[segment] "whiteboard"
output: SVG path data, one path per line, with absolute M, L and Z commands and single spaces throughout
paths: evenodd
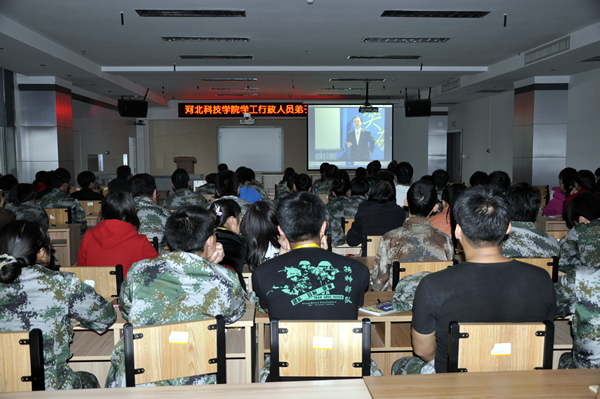
M 283 155 L 284 151 L 283 142 L 283 128 L 280 126 L 218 126 L 218 163 L 226 163 L 232 171 L 241 166 L 249 167 L 257 173 L 282 173 L 284 164 Z

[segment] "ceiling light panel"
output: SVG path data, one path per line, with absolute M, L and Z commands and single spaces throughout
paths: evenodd
M 211 88 L 210 91 L 259 91 L 260 89 L 256 87 L 248 87 L 244 88 Z
M 139 9 L 135 11 L 142 17 L 246 17 L 246 13 L 245 10 L 159 10 Z
M 317 96 L 330 97 L 334 97 L 347 96 L 356 97 L 361 95 L 357 93 L 355 94 L 317 94 Z
M 206 82 L 227 82 L 234 81 L 232 82 L 252 81 L 258 81 L 258 79 L 256 78 L 202 78 L 201 81 Z
M 375 59 L 396 60 L 413 60 L 418 59 L 422 56 L 412 55 L 352 55 L 347 57 L 347 59 L 351 60 L 364 59 Z
M 179 55 L 180 59 L 206 59 L 212 60 L 225 59 L 241 59 L 239 60 L 245 59 L 243 60 L 250 59 L 254 59 L 253 55 Z
M 362 88 L 338 88 L 334 87 L 328 88 L 330 87 L 326 87 L 321 89 L 324 91 L 363 91 L 366 89 Z
M 257 93 L 241 94 L 231 93 L 229 94 L 215 94 L 215 96 L 220 97 L 247 97 L 258 96 L 258 94 Z
M 424 10 L 385 10 L 380 17 L 414 18 L 481 18 L 489 14 L 489 11 L 446 11 Z
M 401 38 L 379 37 L 364 37 L 361 42 L 370 43 L 387 43 L 410 44 L 437 43 L 444 43 L 451 39 L 447 38 Z
M 249 42 L 251 38 L 247 37 L 162 37 L 163 40 L 167 42 Z
M 368 79 L 352 78 L 330 78 L 329 81 L 332 82 L 364 82 L 368 80 L 370 82 L 383 82 L 387 79 L 383 78 L 372 78 Z

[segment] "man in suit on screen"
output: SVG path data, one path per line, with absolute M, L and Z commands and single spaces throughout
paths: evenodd
M 375 148 L 375 141 L 370 131 L 362 128 L 362 118 L 359 116 L 355 116 L 352 121 L 354 128 L 347 133 L 346 138 L 346 144 L 347 150 L 350 150 L 350 160 L 362 161 L 360 160 L 368 161 Z

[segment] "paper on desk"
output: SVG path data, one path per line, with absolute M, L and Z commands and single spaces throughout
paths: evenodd
M 93 280 L 84 280 L 83 282 L 88 285 L 92 287 L 95 287 L 95 281 Z
M 333 338 L 331 337 L 313 337 L 313 349 L 327 349 L 331 350 L 333 346 Z
M 188 344 L 189 332 L 184 332 L 172 331 L 170 334 L 169 339 L 169 343 L 176 344 Z
M 491 355 L 494 356 L 507 356 L 511 354 L 511 343 L 498 343 L 500 344 L 495 344 L 493 350 L 492 348 Z
M 599 385 L 592 385 L 588 387 L 590 388 L 590 391 L 591 389 L 594 393 L 598 393 Z

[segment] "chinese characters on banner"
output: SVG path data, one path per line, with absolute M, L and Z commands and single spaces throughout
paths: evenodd
M 307 116 L 307 105 L 299 104 L 199 104 L 179 103 L 178 114 L 180 118 L 193 117 L 221 117 L 226 116 L 243 117 L 245 113 L 249 113 L 254 116 L 264 115 L 265 116 Z

